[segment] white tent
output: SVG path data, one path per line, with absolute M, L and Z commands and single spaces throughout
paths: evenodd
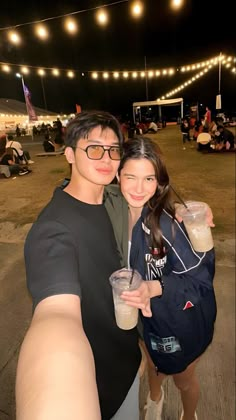
M 14 131 L 17 124 L 23 128 L 35 125 L 41 124 L 42 122 L 51 124 L 56 118 L 61 116 L 53 112 L 48 111 L 37 107 L 33 107 L 39 120 L 32 123 L 29 122 L 29 116 L 28 116 L 25 102 L 21 102 L 13 99 L 0 98 L 0 131 L 3 132 Z
M 143 107 L 158 106 L 159 118 L 161 121 L 161 107 L 164 106 L 173 106 L 180 105 L 181 109 L 181 118 L 183 118 L 183 98 L 172 98 L 174 99 L 169 99 L 152 101 L 134 102 L 133 105 L 133 118 L 135 123 L 135 117 L 137 113 L 137 110 L 140 110 L 140 116 L 141 114 L 141 108 Z

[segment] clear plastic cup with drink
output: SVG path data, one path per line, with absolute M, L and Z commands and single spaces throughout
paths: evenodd
M 132 291 L 137 289 L 140 285 L 142 281 L 141 275 L 135 270 L 124 268 L 113 272 L 109 279 L 112 288 L 114 305 L 116 322 L 118 327 L 124 330 L 129 330 L 133 328 L 137 325 L 138 319 L 138 308 L 133 307 L 129 305 L 120 297 L 123 291 Z
M 208 206 L 206 203 L 197 201 L 186 201 L 184 206 L 183 204 L 177 206 L 177 213 L 181 216 L 190 240 L 195 251 L 200 252 L 206 252 L 210 250 L 214 247 L 213 239 L 211 229 L 207 222 L 207 210 Z

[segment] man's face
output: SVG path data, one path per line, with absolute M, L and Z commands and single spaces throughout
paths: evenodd
M 99 126 L 90 131 L 87 139 L 81 139 L 77 142 L 77 146 L 74 152 L 70 148 L 66 149 L 66 155 L 67 159 L 72 165 L 72 177 L 75 177 L 79 180 L 83 179 L 93 184 L 100 185 L 107 185 L 114 179 L 120 163 L 120 160 L 112 160 L 109 155 L 108 150 L 106 150 L 101 159 L 91 159 L 91 157 L 97 157 L 96 153 L 97 147 L 95 146 L 104 146 L 105 148 L 114 146 L 112 155 L 114 154 L 116 158 L 118 155 L 118 151 L 116 155 L 116 148 L 119 148 L 119 142 L 115 133 L 109 128 L 102 130 L 100 126 Z M 89 150 L 85 151 L 88 146 L 94 146 Z M 89 153 L 90 159 L 88 156 Z

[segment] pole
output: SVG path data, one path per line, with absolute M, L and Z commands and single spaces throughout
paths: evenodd
M 222 106 L 221 101 L 221 65 L 222 61 L 221 56 L 222 58 L 222 53 L 220 53 L 219 58 L 219 68 L 218 85 L 218 95 L 216 97 L 216 108 L 217 110 L 221 110 Z
M 146 60 L 146 56 L 144 57 L 145 69 L 145 77 L 146 93 L 146 101 L 148 101 L 148 82 L 147 69 Z
M 218 92 L 220 96 L 221 90 L 221 59 L 222 53 L 220 53 L 219 60 L 219 92 Z
M 44 77 L 40 76 L 42 89 L 43 93 L 44 105 L 45 110 L 47 110 L 47 104 L 45 90 L 44 85 L 43 78 Z

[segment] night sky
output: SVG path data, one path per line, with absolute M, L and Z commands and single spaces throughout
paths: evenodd
M 132 111 L 132 103 L 136 101 L 155 100 L 194 75 L 194 71 L 184 75 L 178 73 L 172 77 L 149 79 L 147 87 L 144 79 L 132 80 L 92 80 L 87 72 L 94 70 L 100 71 L 107 70 L 144 70 L 146 56 L 147 69 L 177 67 L 202 61 L 223 53 L 236 57 L 236 19 L 233 13 L 233 1 L 224 1 L 219 5 L 215 2 L 203 0 L 185 0 L 183 8 L 176 12 L 170 9 L 169 0 L 143 0 L 145 7 L 144 16 L 138 20 L 131 17 L 129 11 L 130 1 L 117 4 L 107 8 L 110 18 L 110 24 L 105 28 L 98 26 L 94 18 L 94 11 L 87 11 L 74 16 L 79 22 L 80 30 L 75 37 L 68 35 L 63 28 L 63 18 L 46 21 L 51 34 L 50 39 L 45 42 L 39 41 L 33 34 L 33 25 L 25 25 L 18 29 L 24 40 L 21 46 L 12 46 L 7 40 L 6 31 L 0 31 L 0 61 L 15 64 L 22 64 L 40 67 L 54 67 L 66 69 L 77 70 L 75 79 L 69 80 L 65 75 L 58 78 L 49 75 L 44 78 L 44 96 L 40 78 L 35 71 L 24 77 L 26 83 L 32 94 L 32 101 L 35 106 L 45 108 L 45 98 L 47 110 L 65 113 L 74 112 L 76 103 L 81 105 L 82 109 L 105 109 L 117 114 L 124 114 Z M 6 27 L 43 19 L 116 2 L 116 0 L 111 1 L 93 0 L 32 2 L 26 0 L 22 1 L 1 2 L 0 13 L 0 27 Z M 198 102 L 210 106 L 213 111 L 215 107 L 215 98 L 218 91 L 218 68 L 217 66 L 205 76 L 177 95 L 183 97 L 185 105 Z M 236 111 L 236 75 L 222 67 L 221 82 L 222 106 L 225 111 Z M 9 75 L 0 71 L 0 97 L 24 101 L 21 83 L 14 75 L 20 69 L 15 67 Z

